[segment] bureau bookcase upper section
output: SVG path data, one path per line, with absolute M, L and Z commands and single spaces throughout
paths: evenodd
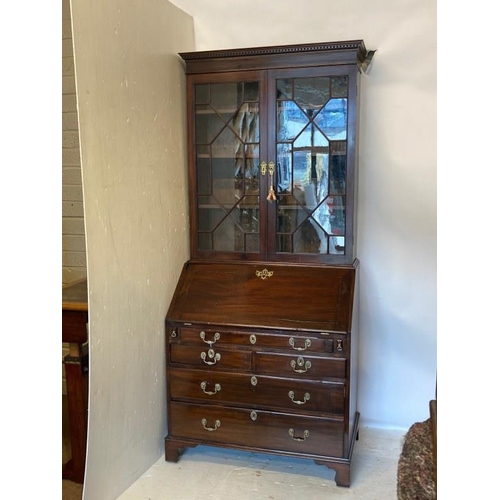
M 239 260 L 337 264 L 352 264 L 355 258 L 355 231 L 358 93 L 359 73 L 370 57 L 362 41 L 185 53 L 180 54 L 186 64 L 187 90 L 191 258 L 205 260 Z

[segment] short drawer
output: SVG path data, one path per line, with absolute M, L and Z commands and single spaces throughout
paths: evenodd
M 173 437 L 200 440 L 206 443 L 234 445 L 257 449 L 279 450 L 325 456 L 343 456 L 343 421 L 338 419 L 280 413 L 256 410 L 207 405 L 200 406 L 193 404 L 172 402 L 170 407 L 169 426 L 169 435 Z
M 215 369 L 231 369 L 250 370 L 252 353 L 251 351 L 226 350 L 222 349 L 212 348 L 208 346 L 200 347 L 187 346 L 180 344 L 170 344 L 170 362 L 176 364 L 182 364 L 207 368 L 208 367 Z
M 169 395 L 171 399 L 191 400 L 267 408 L 275 408 L 288 411 L 315 412 L 344 415 L 344 383 L 336 382 L 305 381 L 301 380 L 267 376 L 198 370 L 170 369 L 168 374 L 169 382 Z
M 298 376 L 302 378 L 346 378 L 346 362 L 345 358 L 319 356 L 293 355 L 264 352 L 257 352 L 255 358 L 255 370 L 257 373 L 278 375 L 288 377 L 293 377 Z
M 247 332 L 237 331 L 230 331 L 222 329 L 201 328 L 179 328 L 177 332 L 177 337 L 184 343 L 192 343 L 201 346 L 207 345 L 215 348 L 216 346 L 225 345 L 246 347 L 267 348 L 304 352 L 339 352 L 338 350 L 345 349 L 345 339 L 339 335 L 335 337 L 331 336 L 327 339 L 323 338 L 317 338 L 312 335 L 286 333 L 268 333 L 248 331 Z

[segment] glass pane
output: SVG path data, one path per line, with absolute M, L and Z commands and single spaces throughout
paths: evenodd
M 234 113 L 240 106 L 243 100 L 243 83 L 236 83 L 211 84 L 211 98 L 210 103 L 216 111 L 226 113 Z
M 331 82 L 331 97 L 347 97 L 348 87 L 348 76 L 335 76 L 337 77 L 332 77 Z
M 213 158 L 226 158 L 226 159 L 238 157 L 243 157 L 243 144 L 236 136 L 229 127 L 225 127 L 223 131 L 219 134 L 212 144 L 211 150 Z
M 309 125 L 293 144 L 293 194 L 301 203 L 312 211 L 318 204 L 328 193 L 328 161 L 329 145 L 326 139 L 315 126 Z
M 276 84 L 277 88 L 277 92 L 276 99 L 293 99 L 293 79 L 279 79 Z
M 329 252 L 330 254 L 339 255 L 344 255 L 345 253 L 345 239 L 344 237 L 340 237 L 334 236 L 336 237 L 330 237 L 329 240 L 330 240 L 329 245 L 330 245 Z
M 314 120 L 315 123 L 330 140 L 345 140 L 347 131 L 347 99 L 330 99 L 326 105 L 316 117 Z
M 347 166 L 346 145 L 346 141 L 341 142 L 330 142 L 330 157 L 331 161 L 330 166 L 330 194 L 345 194 L 346 186 L 346 170 Z
M 345 235 L 345 196 L 331 196 L 323 203 L 328 206 L 329 221 L 328 225 L 323 225 L 324 228 L 329 234 L 342 236 Z
M 309 122 L 309 118 L 304 113 L 293 101 L 282 101 L 278 103 L 277 114 L 277 140 L 281 142 L 286 141 L 293 141 L 298 134 L 306 127 Z
M 212 194 L 221 205 L 228 209 L 232 208 L 235 204 L 244 194 L 237 187 L 242 183 L 235 176 L 235 166 L 237 163 L 234 159 L 226 158 L 214 158 L 212 161 Z
M 196 98 L 195 128 L 197 147 L 198 239 L 199 250 L 228 251 L 259 251 L 259 184 L 260 180 L 259 161 L 259 82 L 241 82 L 233 83 L 198 85 L 195 90 Z
M 195 134 L 195 138 L 196 144 L 210 144 L 213 140 L 222 130 L 225 126 L 225 123 L 220 116 L 216 114 L 213 110 L 205 110 L 206 106 L 197 107 L 196 111 Z
M 259 239 L 257 234 L 246 234 L 245 237 L 245 252 L 250 253 L 255 253 L 259 252 Z
M 277 194 L 290 194 L 292 190 L 291 188 L 292 176 L 292 146 L 288 143 L 279 143 L 277 146 L 277 154 L 276 156 L 277 160 L 276 164 Z
M 247 101 L 258 101 L 259 93 L 259 86 L 258 82 L 245 82 L 244 85 L 244 100 Z
M 343 75 L 330 77 L 287 79 L 277 80 L 277 132 L 276 138 L 277 188 L 277 252 L 315 254 L 343 254 L 346 222 L 345 205 L 347 158 L 347 115 L 348 77 Z
M 230 124 L 236 135 L 241 141 L 245 142 L 258 143 L 259 141 L 259 112 L 258 103 L 250 103 L 244 102 L 231 121 Z
M 278 219 L 277 232 L 282 233 L 293 233 L 308 216 L 308 214 L 293 196 L 283 196 L 278 202 L 277 213 L 278 211 Z
M 277 252 L 281 252 L 292 253 L 292 239 L 291 235 L 286 235 L 278 234 L 277 237 Z
M 198 194 L 202 194 L 207 195 L 211 194 L 211 171 L 210 158 L 207 156 L 203 156 L 203 153 L 198 153 L 197 162 L 197 188 Z
M 214 206 L 199 205 L 198 210 L 198 229 L 201 231 L 211 231 L 226 217 L 227 213 L 222 209 L 220 207 Z
M 226 218 L 213 233 L 213 240 L 214 250 L 219 251 L 229 251 L 244 252 L 244 234 L 240 227 L 233 222 L 230 218 Z
M 293 252 L 296 253 L 321 254 L 326 254 L 328 241 L 325 233 L 315 221 L 309 218 L 297 229 L 293 236 Z
M 198 104 L 208 104 L 210 100 L 210 93 L 209 84 L 199 84 L 195 85 L 195 103 Z
M 326 77 L 319 77 L 317 78 L 295 79 L 294 84 L 294 100 L 306 113 L 310 117 L 311 117 L 320 110 L 330 97 L 330 78 Z
M 198 249 L 201 250 L 212 250 L 212 233 L 206 233 L 198 232 Z

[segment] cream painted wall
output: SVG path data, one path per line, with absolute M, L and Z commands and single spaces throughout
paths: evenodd
M 435 396 L 436 376 L 436 109 L 436 0 L 310 0 L 290 3 L 286 0 L 255 0 L 250 4 L 245 0 L 172 0 L 176 4 L 194 17 L 197 50 L 358 39 L 364 39 L 368 49 L 377 49 L 369 74 L 362 78 L 361 105 L 358 235 L 358 256 L 360 260 L 360 372 L 358 400 L 362 423 L 369 425 L 408 428 L 413 422 L 428 419 L 428 402 Z
M 184 73 L 177 52 L 194 49 L 193 22 L 189 16 L 165 0 L 72 0 L 72 12 L 87 247 L 87 263 L 89 287 L 90 375 L 88 456 L 84 493 L 84 500 L 113 500 L 163 454 L 163 442 L 166 432 L 166 399 L 164 341 L 164 320 L 171 297 L 183 264 L 188 259 L 185 87 Z

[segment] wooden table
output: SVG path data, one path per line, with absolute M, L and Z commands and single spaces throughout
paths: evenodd
M 62 479 L 69 479 L 78 483 L 83 483 L 85 468 L 87 432 L 88 390 L 88 336 L 87 331 L 88 315 L 87 278 L 62 286 L 62 342 L 69 342 L 69 354 L 64 359 L 66 379 L 68 404 L 71 450 L 71 459 L 63 467 Z

